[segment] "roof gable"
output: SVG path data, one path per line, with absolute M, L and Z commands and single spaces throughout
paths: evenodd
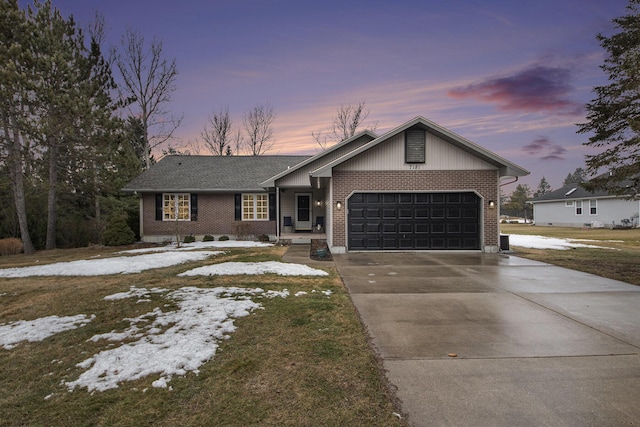
M 497 167 L 500 171 L 500 176 L 524 176 L 529 174 L 529 171 L 466 139 L 420 116 L 413 119 L 339 158 L 319 168 L 312 172 L 312 176 L 317 177 L 329 177 L 333 168 L 374 147 L 381 143 L 390 139 L 411 128 L 419 128 L 433 134 L 447 142 L 468 153 L 472 154 L 482 160 Z
M 369 130 L 364 130 L 345 140 L 340 142 L 329 148 L 303 161 L 298 164 L 279 173 L 262 182 L 261 186 L 267 188 L 275 186 L 275 182 L 304 168 L 308 167 L 310 171 L 316 168 L 320 165 L 331 161 L 340 156 L 335 155 L 340 152 L 342 148 L 348 149 L 348 145 L 355 145 L 354 149 L 377 138 L 376 134 Z M 306 178 L 308 179 L 308 174 Z
M 166 156 L 124 187 L 122 191 L 129 192 L 215 192 L 248 191 L 264 191 L 260 184 L 264 180 L 273 175 L 308 159 L 310 156 Z

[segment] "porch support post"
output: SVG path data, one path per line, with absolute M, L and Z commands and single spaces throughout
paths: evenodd
M 279 187 L 275 186 L 276 198 L 276 241 L 279 241 L 281 233 L 280 228 L 280 191 Z

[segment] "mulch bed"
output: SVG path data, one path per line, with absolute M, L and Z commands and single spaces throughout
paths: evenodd
M 311 240 L 310 258 L 314 260 L 321 261 L 332 261 L 333 259 L 330 251 L 325 240 L 317 240 L 313 239 L 315 240 Z M 324 256 L 320 255 L 324 254 Z

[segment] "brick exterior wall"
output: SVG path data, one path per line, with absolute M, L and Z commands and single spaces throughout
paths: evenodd
M 475 190 L 484 200 L 481 209 L 483 233 L 483 246 L 499 246 L 499 229 L 498 208 L 488 209 L 489 200 L 499 203 L 499 190 L 498 186 L 499 178 L 497 170 L 428 171 L 424 170 L 410 171 L 333 171 L 333 207 L 337 201 L 341 201 L 345 206 L 340 212 L 334 209 L 333 220 L 333 246 L 339 246 L 346 247 L 346 231 L 347 197 L 354 192 L 382 192 L 405 191 L 418 192 Z
M 238 223 L 248 224 L 250 234 L 257 236 L 262 234 L 275 235 L 276 229 L 276 221 L 235 221 L 234 205 L 234 194 L 198 194 L 198 221 L 188 221 L 180 222 L 181 235 L 194 235 L 199 241 L 206 233 L 215 236 L 226 235 L 230 237 L 236 235 L 236 227 Z M 142 195 L 143 201 L 142 215 L 143 223 L 143 241 L 162 241 L 174 236 L 176 224 L 174 221 L 156 221 L 155 216 L 155 193 Z

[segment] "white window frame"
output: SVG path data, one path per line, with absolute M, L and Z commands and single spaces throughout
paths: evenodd
M 176 211 L 178 214 L 177 221 L 191 221 L 191 198 L 189 193 L 163 193 L 163 203 L 162 207 L 163 215 L 163 221 L 176 221 Z
M 597 216 L 597 199 L 590 199 L 589 202 L 589 215 L 592 216 Z
M 269 221 L 269 195 L 266 193 L 243 193 L 242 196 L 242 216 L 241 214 L 242 221 Z
M 565 201 L 565 207 L 573 207 L 574 205 L 574 201 L 572 200 L 567 200 L 569 201 Z
M 583 214 L 583 202 L 582 200 L 579 200 L 575 201 L 575 214 L 578 216 L 582 216 Z

